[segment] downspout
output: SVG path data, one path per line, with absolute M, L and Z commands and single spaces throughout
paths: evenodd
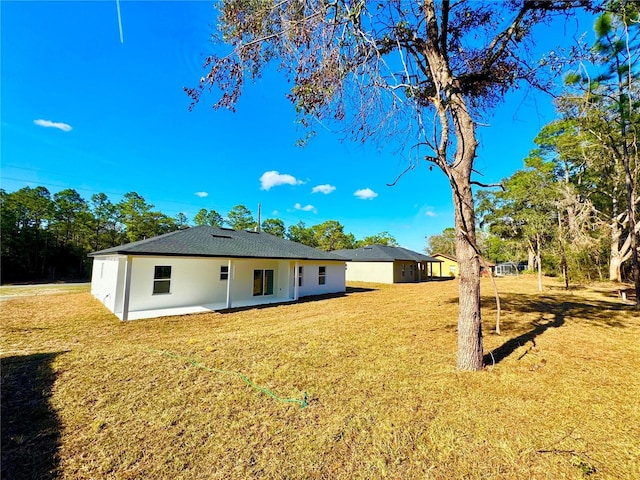
M 122 321 L 128 321 L 130 297 L 131 277 L 132 263 L 132 256 L 127 256 L 125 264 L 125 269 L 124 290 L 123 294 L 122 315 Z
M 227 288 L 226 293 L 226 309 L 230 309 L 232 305 L 231 290 L 231 285 L 234 277 L 232 267 L 233 269 L 232 260 L 233 259 L 229 259 L 227 268 L 228 268 Z

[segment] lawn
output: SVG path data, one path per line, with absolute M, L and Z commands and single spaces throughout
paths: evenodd
M 494 335 L 495 307 L 491 285 L 483 278 L 483 316 L 488 367 L 482 373 L 455 372 L 457 296 L 456 281 L 400 285 L 353 284 L 347 295 L 272 307 L 121 323 L 86 291 L 17 297 L 0 302 L 2 365 L 2 478 L 227 479 L 261 478 L 274 479 L 636 479 L 640 477 L 640 314 L 619 300 L 610 284 L 564 290 L 554 279 L 546 279 L 543 293 L 537 291 L 535 278 L 525 277 L 497 280 L 502 300 L 502 336 Z

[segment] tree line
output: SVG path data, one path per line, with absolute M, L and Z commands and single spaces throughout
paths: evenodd
M 602 14 L 595 23 L 596 42 L 590 50 L 589 67 L 565 76 L 566 92 L 556 99 L 557 119 L 543 127 L 534 141 L 536 146 L 524 161 L 525 167 L 503 181 L 503 191 L 485 190 L 478 194 L 477 212 L 489 235 L 488 247 L 491 257 L 500 260 L 521 256 L 563 278 L 568 288 L 570 280 L 632 280 L 640 290 L 640 273 L 638 268 L 639 205 L 640 166 L 638 146 L 640 123 L 639 71 L 640 33 L 637 8 Z
M 524 160 L 524 167 L 501 182 L 502 189 L 482 189 L 477 196 L 476 214 L 479 219 L 478 246 L 484 256 L 498 262 L 527 260 L 530 266 L 563 279 L 567 288 L 570 281 L 634 281 L 638 286 L 639 208 L 640 164 L 638 146 L 640 122 L 639 72 L 640 32 L 638 26 L 638 10 L 628 9 L 613 13 L 604 13 L 595 22 L 596 41 L 590 51 L 590 69 L 568 74 L 565 79 L 566 89 L 556 100 L 557 119 L 542 128 L 534 141 L 536 146 Z M 451 228 L 428 238 L 428 250 L 454 254 L 455 230 Z
M 44 186 L 33 187 L 25 187 L 11 193 L 0 189 L 0 200 L 2 241 L 0 245 L 2 282 L 72 279 L 85 279 L 89 277 L 91 269 L 88 253 L 195 226 L 204 225 L 237 229 L 257 229 L 258 223 L 249 209 L 243 205 L 236 205 L 224 217 L 216 210 L 202 209 L 191 220 L 182 212 L 172 217 L 159 211 L 142 196 L 135 192 L 126 193 L 119 202 L 113 203 L 105 193 L 93 194 L 87 201 L 74 189 L 66 189 L 52 195 Z M 308 227 L 302 221 L 287 227 L 280 218 L 268 218 L 261 222 L 261 231 L 327 251 L 371 244 L 397 245 L 396 239 L 386 231 L 357 240 L 352 233 L 346 233 L 341 222 L 330 220 Z

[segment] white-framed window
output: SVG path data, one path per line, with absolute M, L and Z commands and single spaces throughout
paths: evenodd
M 171 276 L 172 266 L 154 266 L 154 273 L 153 294 L 169 294 L 170 292 Z
M 228 280 L 229 276 L 229 267 L 226 265 L 220 267 L 220 279 L 221 281 L 226 280 Z
M 270 269 L 262 270 L 254 269 L 253 292 L 253 296 L 268 295 L 272 295 L 274 290 L 274 270 Z
M 319 266 L 319 270 L 318 283 L 320 285 L 322 285 L 326 284 L 326 266 Z
M 303 266 L 298 266 L 298 285 L 300 288 L 303 284 Z

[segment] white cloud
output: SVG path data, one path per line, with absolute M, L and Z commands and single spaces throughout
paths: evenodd
M 34 120 L 34 124 L 44 127 L 49 128 L 56 128 L 65 132 L 68 132 L 72 130 L 72 127 L 68 124 L 60 122 L 54 122 L 49 120 L 37 119 Z
M 435 217 L 438 215 L 435 212 L 428 210 L 425 212 L 425 216 L 430 217 Z
M 196 192 L 193 194 L 201 198 L 204 198 L 208 196 L 208 192 L 200 191 L 198 192 Z
M 281 174 L 277 171 L 267 171 L 260 177 L 261 187 L 262 190 L 268 190 L 276 186 L 288 184 L 289 185 L 294 185 L 303 184 L 304 182 L 295 178 L 294 176 L 287 174 Z
M 376 197 L 378 196 L 378 194 L 369 188 L 363 188 L 365 189 L 360 189 L 353 193 L 355 194 L 353 195 L 363 200 L 371 200 Z
M 329 184 L 325 184 L 321 185 L 318 185 L 312 188 L 312 193 L 322 193 L 326 195 L 331 193 L 336 190 L 336 187 Z
M 310 205 L 303 206 L 299 203 L 297 203 L 294 205 L 294 209 L 296 210 L 305 211 L 310 211 L 314 213 L 317 213 L 317 209 L 312 205 L 308 204 Z
M 272 213 L 273 216 L 277 216 L 279 215 L 279 211 L 277 210 L 273 210 Z

